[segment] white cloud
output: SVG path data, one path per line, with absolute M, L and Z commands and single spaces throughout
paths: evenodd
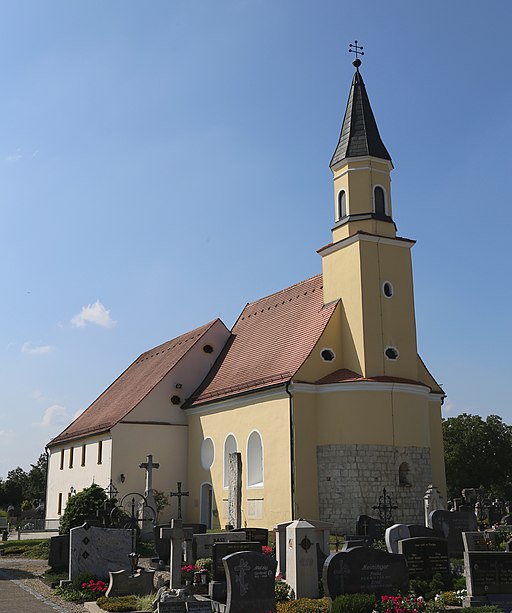
M 34 355 L 49 354 L 54 348 L 49 345 L 34 345 L 29 341 L 23 344 L 21 349 L 22 353 L 26 353 Z
M 68 413 L 67 409 L 60 405 L 56 404 L 47 408 L 44 413 L 40 422 L 33 422 L 32 425 L 33 427 L 44 428 L 48 428 L 48 427 L 67 423 L 68 421 L 67 417 Z
M 9 438 L 13 438 L 14 436 L 14 432 L 11 430 L 0 430 L 0 438 L 6 439 Z
M 38 390 L 33 390 L 31 394 L 31 397 L 37 400 L 42 400 L 44 399 L 44 395 L 42 391 Z
M 5 162 L 16 162 L 20 161 L 23 157 L 20 147 L 15 152 L 11 153 L 4 157 Z
M 117 322 L 112 319 L 110 315 L 110 310 L 105 308 L 105 307 L 98 299 L 95 303 L 82 307 L 81 311 L 71 319 L 72 326 L 83 327 L 88 323 L 93 323 L 102 327 L 109 328 L 115 326 Z

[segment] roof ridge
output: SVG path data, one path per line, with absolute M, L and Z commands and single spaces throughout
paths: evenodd
M 260 298 L 252 302 L 247 303 L 246 307 L 244 307 L 244 311 L 248 307 L 257 304 L 257 303 L 270 298 L 298 286 L 313 280 L 314 279 L 322 277 L 322 273 L 318 274 L 291 285 L 268 295 Z

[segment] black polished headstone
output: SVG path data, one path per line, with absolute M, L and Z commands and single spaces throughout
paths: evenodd
M 446 539 L 423 537 L 416 537 L 398 541 L 398 553 L 404 555 L 406 560 L 410 579 L 430 581 L 435 574 L 439 574 L 444 581 L 448 581 L 450 577 L 450 562 L 448 552 L 448 544 Z
M 185 601 L 176 599 L 177 600 L 170 600 L 158 603 L 157 613 L 187 613 Z
M 224 567 L 222 560 L 225 556 L 238 552 L 247 551 L 252 551 L 261 553 L 261 545 L 257 542 L 238 542 L 224 542 L 214 543 L 212 547 L 212 556 L 213 560 L 212 569 L 212 577 L 214 581 L 226 581 L 226 577 Z
M 430 515 L 430 521 L 433 529 L 442 534 L 448 541 L 449 555 L 455 557 L 460 557 L 464 550 L 462 535 L 463 532 L 474 532 L 478 529 L 476 517 L 474 513 L 460 512 L 453 512 L 442 510 L 435 510 Z
M 210 613 L 213 611 L 212 607 L 212 603 L 207 601 L 189 601 L 186 603 L 187 609 L 187 613 L 192 613 L 190 612 L 199 613 Z
M 422 525 L 414 524 L 408 524 L 409 531 L 411 538 L 418 537 L 425 537 L 429 538 L 432 537 L 437 538 L 441 538 L 445 536 L 434 529 Z
M 183 522 L 182 526 L 183 526 L 184 530 L 186 528 L 192 528 L 194 534 L 203 534 L 207 533 L 207 528 L 206 524 L 199 523 Z
M 169 524 L 159 524 L 154 526 L 154 546 L 158 556 L 159 561 L 162 561 L 163 564 L 168 564 L 170 557 L 170 539 L 162 539 L 160 536 L 160 528 L 169 528 Z
M 231 530 L 232 533 L 240 532 L 244 532 L 246 536 L 246 541 L 254 541 L 258 542 L 263 546 L 268 546 L 268 529 L 264 528 L 243 528 Z
M 322 580 L 325 593 L 333 600 L 339 595 L 347 593 L 372 593 L 378 596 L 400 592 L 405 594 L 408 590 L 408 570 L 404 556 L 364 547 L 358 547 L 353 549 L 331 554 L 324 563 Z
M 242 552 L 229 555 L 223 559 L 227 580 L 227 592 L 226 613 L 275 613 L 276 609 L 275 600 L 275 574 L 277 563 L 272 557 L 257 552 Z
M 378 540 L 384 539 L 385 533 L 385 527 L 382 521 L 367 515 L 359 515 L 356 521 L 356 534 L 359 536 L 366 536 Z
M 67 570 L 69 566 L 70 537 L 69 534 L 55 536 L 50 538 L 50 548 L 48 561 L 48 565 L 54 570 Z
M 493 594 L 512 594 L 512 554 L 505 552 L 480 552 L 466 551 L 464 554 L 464 559 L 466 582 L 467 586 L 468 596 L 477 596 Z

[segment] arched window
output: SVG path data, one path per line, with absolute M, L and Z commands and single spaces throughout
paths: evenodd
M 338 194 L 337 210 L 337 214 L 338 220 L 342 219 L 342 218 L 346 217 L 347 213 L 346 206 L 346 192 L 342 189 Z
M 211 438 L 208 437 L 202 441 L 200 453 L 201 459 L 201 465 L 205 470 L 209 470 L 213 464 L 215 452 L 214 448 L 214 444 Z
M 376 186 L 374 189 L 374 202 L 375 214 L 382 217 L 386 215 L 386 210 L 385 193 L 382 187 Z
M 250 487 L 263 485 L 263 452 L 261 436 L 257 431 L 253 431 L 249 437 L 247 445 L 247 478 L 248 486 Z
M 399 467 L 398 475 L 399 477 L 399 485 L 408 487 L 411 485 L 410 476 L 410 465 L 406 462 L 402 462 Z
M 237 442 L 234 436 L 231 434 L 226 437 L 224 444 L 224 487 L 229 487 L 229 454 L 232 453 L 237 452 Z

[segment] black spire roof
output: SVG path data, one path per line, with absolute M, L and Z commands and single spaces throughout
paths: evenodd
M 346 110 L 338 144 L 330 164 L 331 169 L 337 163 L 346 158 L 362 156 L 371 156 L 392 161 L 390 156 L 380 137 L 362 77 L 357 67 L 353 78 Z

